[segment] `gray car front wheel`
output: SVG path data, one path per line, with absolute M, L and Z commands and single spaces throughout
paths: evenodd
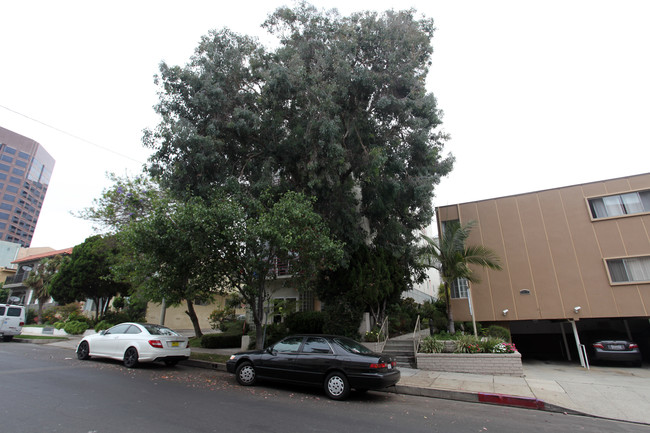
M 248 386 L 254 385 L 256 381 L 256 372 L 254 366 L 249 362 L 244 362 L 238 366 L 236 372 L 236 379 L 241 385 Z

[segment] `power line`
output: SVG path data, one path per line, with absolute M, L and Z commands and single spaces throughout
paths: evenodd
M 112 153 L 119 156 L 130 160 L 140 164 L 144 164 L 144 162 L 135 159 L 127 155 L 121 153 L 114 150 L 98 144 L 61 129 L 24 114 L 5 106 L 0 104 L 0 107 L 6 110 L 47 127 L 61 133 L 69 136 L 78 140 L 94 146 L 105 151 Z

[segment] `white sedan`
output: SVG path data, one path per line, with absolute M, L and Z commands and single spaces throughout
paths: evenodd
M 85 360 L 91 357 L 109 358 L 123 361 L 124 365 L 129 368 L 136 367 L 139 362 L 149 362 L 162 361 L 169 366 L 173 366 L 182 360 L 189 359 L 190 351 L 188 338 L 164 326 L 152 324 L 132 323 L 128 322 L 116 325 L 109 329 L 96 334 L 84 337 L 78 345 L 76 351 L 78 359 Z

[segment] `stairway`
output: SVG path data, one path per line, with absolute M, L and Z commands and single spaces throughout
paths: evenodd
M 408 368 L 417 368 L 416 357 L 414 351 L 412 339 L 389 339 L 386 343 L 382 353 L 392 356 L 397 362 L 397 367 Z

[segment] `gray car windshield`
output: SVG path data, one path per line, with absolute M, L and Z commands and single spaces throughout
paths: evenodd
M 335 344 L 336 343 L 345 350 L 351 353 L 361 354 L 374 353 L 369 349 L 356 341 L 346 338 L 339 338 L 334 339 Z

